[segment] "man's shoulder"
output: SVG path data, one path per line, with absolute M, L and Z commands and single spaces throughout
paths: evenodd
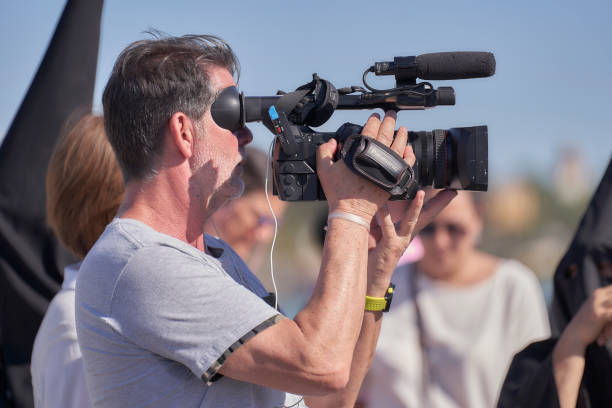
M 214 274 L 224 274 L 223 270 L 218 262 L 190 245 L 177 239 L 158 232 L 138 221 L 129 219 L 115 219 L 107 227 L 104 232 L 85 258 L 79 272 L 78 278 L 77 291 L 82 291 L 86 288 L 97 291 L 104 287 L 110 292 L 114 291 L 113 285 L 127 279 L 145 279 L 149 280 L 166 275 L 168 271 L 175 271 L 180 270 L 184 274 L 191 273 L 200 273 L 208 271 Z
M 181 276 L 184 278 L 191 274 L 204 275 L 226 275 L 221 263 L 209 256 L 199 251 L 191 251 L 188 249 L 162 243 L 154 243 L 154 244 L 143 246 L 134 251 L 123 267 L 122 275 L 130 275 L 134 278 L 140 277 L 150 279 L 168 279 L 166 275 L 170 272 L 176 276 Z
M 159 246 L 174 247 L 183 251 L 191 251 L 197 253 L 197 249 L 178 239 L 158 231 L 138 220 L 126 218 L 115 218 L 106 228 L 94 248 L 100 244 L 119 246 L 127 246 L 133 249 L 138 249 L 153 246 Z
M 137 220 L 132 219 L 116 218 L 108 225 L 103 233 L 87 255 L 82 268 L 86 269 L 92 259 L 119 260 L 126 263 L 135 259 L 151 262 L 162 258 L 166 260 L 172 258 L 207 260 L 206 256 L 203 252 L 180 240 L 157 231 Z

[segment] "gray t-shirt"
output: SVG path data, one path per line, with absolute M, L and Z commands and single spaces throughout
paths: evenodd
M 93 405 L 99 407 L 270 407 L 282 406 L 292 398 L 283 392 L 219 376 L 217 371 L 228 356 L 245 341 L 276 322 L 280 317 L 277 311 L 260 298 L 268 294 L 264 287 L 229 246 L 221 241 L 206 235 L 207 254 L 177 239 L 160 233 L 134 219 L 114 219 L 85 259 L 79 272 L 76 291 L 76 316 L 78 339 L 83 354 L 88 388 Z

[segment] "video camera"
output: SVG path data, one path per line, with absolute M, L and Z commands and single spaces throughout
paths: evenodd
M 276 96 L 246 97 L 234 87 L 225 88 L 217 96 L 211 107 L 212 117 L 219 126 L 232 131 L 238 130 L 248 122 L 260 121 L 276 136 L 273 165 L 274 192 L 284 201 L 326 200 L 316 173 L 316 148 L 334 137 L 339 143 L 339 159 L 343 159 L 351 170 L 389 192 L 392 200 L 413 198 L 419 187 L 447 188 L 486 191 L 488 180 L 488 126 L 477 126 L 428 131 L 408 132 L 408 142 L 412 147 L 417 160 L 411 169 L 394 151 L 373 139 L 361 135 L 362 127 L 351 123 L 344 124 L 335 132 L 317 132 L 311 128 L 323 125 L 337 109 L 421 110 L 441 105 L 455 105 L 455 96 L 453 87 L 440 87 L 436 89 L 428 82 L 417 83 L 415 79 L 440 80 L 487 77 L 495 74 L 495 59 L 491 52 L 444 52 L 405 57 L 395 57 L 393 61 L 377 62 L 365 71 L 362 78 L 364 87 L 354 86 L 337 89 L 329 82 L 313 74 L 313 80 L 289 93 L 279 92 Z M 396 87 L 388 89 L 376 89 L 367 84 L 366 77 L 371 72 L 377 75 L 395 75 Z

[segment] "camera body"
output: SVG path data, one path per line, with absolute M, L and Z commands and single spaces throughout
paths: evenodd
M 486 126 L 477 126 L 442 130 L 408 132 L 408 143 L 412 147 L 416 160 L 413 166 L 414 177 L 418 187 L 450 188 L 480 191 L 486 191 L 488 178 L 488 130 Z M 316 151 L 320 145 L 334 138 L 341 144 L 350 135 L 360 133 L 363 127 L 346 122 L 337 132 L 317 132 L 306 126 L 293 126 L 289 129 L 295 141 L 295 152 L 287 154 L 278 138 L 275 143 L 273 164 L 274 192 L 282 201 L 310 201 L 326 199 L 316 173 Z
M 274 194 L 284 201 L 302 201 L 325 200 L 325 196 L 316 173 L 316 151 L 319 146 L 335 137 L 336 133 L 326 132 L 315 132 L 309 127 L 297 127 L 291 131 L 296 133 L 295 141 L 297 146 L 296 152 L 292 154 L 285 153 L 277 139 L 274 149 L 274 158 L 273 162 Z

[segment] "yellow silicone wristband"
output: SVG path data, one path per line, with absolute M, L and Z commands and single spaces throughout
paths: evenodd
M 381 311 L 385 309 L 386 308 L 386 304 L 387 302 L 385 298 L 371 297 L 366 295 L 365 310 L 368 311 Z

